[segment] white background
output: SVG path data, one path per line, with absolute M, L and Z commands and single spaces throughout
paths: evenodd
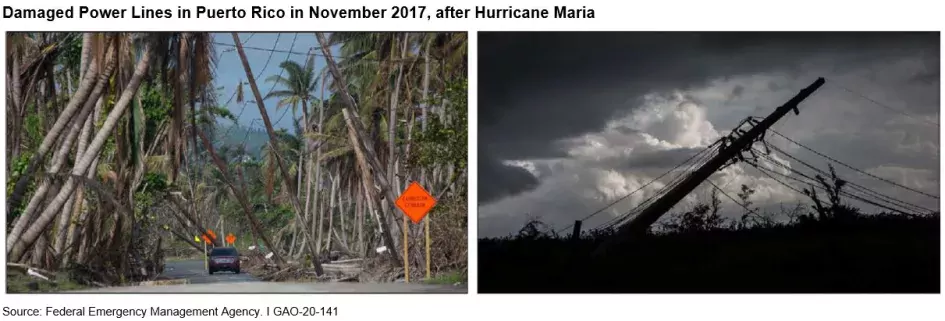
M 477 98 L 477 31 L 674 31 L 787 30 L 824 31 L 829 30 L 940 31 L 945 18 L 940 4 L 933 1 L 700 1 L 553 1 L 515 1 L 515 8 L 547 7 L 562 5 L 593 8 L 597 18 L 590 20 L 485 20 L 481 19 L 435 20 L 387 19 L 383 20 L 243 19 L 218 20 L 202 19 L 66 19 L 57 21 L 0 19 L 2 31 L 251 31 L 470 31 L 469 59 L 470 201 L 469 269 L 470 295 L 364 295 L 342 294 L 303 295 L 120 295 L 116 294 L 82 295 L 74 294 L 2 295 L 0 306 L 20 308 L 73 307 L 89 306 L 123 308 L 160 306 L 170 308 L 230 307 L 259 308 L 282 306 L 338 307 L 340 316 L 330 318 L 340 320 L 475 320 L 482 318 L 505 320 L 750 320 L 944 320 L 945 306 L 942 295 L 475 295 L 477 280 L 476 209 L 477 189 Z M 438 2 L 365 0 L 357 1 L 180 1 L 168 0 L 143 4 L 150 8 L 204 7 L 223 8 L 262 5 L 287 9 L 291 5 L 303 8 L 312 5 L 335 8 L 346 8 L 426 5 L 428 11 L 447 6 Z M 121 1 L 34 1 L 8 0 L 1 3 L 19 8 L 49 8 L 85 5 L 97 8 L 130 8 L 134 3 Z M 471 8 L 478 5 L 505 9 L 510 1 L 479 0 L 466 2 L 453 1 L 447 4 Z M 187 318 L 205 320 L 228 320 L 219 318 Z M 0 253 L 0 261 L 5 261 L 5 253 Z

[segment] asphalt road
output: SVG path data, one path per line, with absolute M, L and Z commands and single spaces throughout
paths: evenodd
M 176 280 L 186 280 L 191 284 L 226 283 L 255 282 L 259 282 L 259 280 L 244 271 L 240 274 L 236 274 L 231 272 L 216 272 L 212 275 L 208 274 L 205 268 L 205 262 L 201 260 L 188 260 L 186 261 L 172 261 L 166 262 L 163 277 Z
M 236 294 L 243 293 L 397 293 L 468 293 L 466 285 L 459 286 L 447 285 L 434 285 L 414 283 L 350 283 L 346 282 L 330 283 L 309 283 L 263 282 L 247 273 L 237 274 L 229 272 L 219 272 L 209 275 L 204 268 L 204 262 L 200 260 L 166 262 L 164 277 L 172 280 L 167 283 L 179 283 L 167 285 L 145 285 L 122 287 L 98 288 L 79 291 L 85 293 L 199 293 L 211 294 L 228 293 Z

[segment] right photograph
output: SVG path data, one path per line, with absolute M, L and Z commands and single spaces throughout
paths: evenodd
M 478 43 L 478 293 L 940 293 L 940 32 L 479 32 Z

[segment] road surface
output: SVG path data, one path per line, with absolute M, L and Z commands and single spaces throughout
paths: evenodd
M 79 291 L 85 293 L 232 293 L 236 294 L 243 293 L 468 293 L 466 285 L 457 286 L 451 285 L 433 285 L 413 283 L 359 283 L 337 282 L 309 283 L 263 282 L 247 273 L 235 274 L 228 272 L 219 272 L 209 275 L 204 268 L 204 262 L 200 260 L 166 262 L 164 277 L 172 280 L 166 283 L 179 283 L 167 285 L 145 285 L 122 287 L 96 288 Z

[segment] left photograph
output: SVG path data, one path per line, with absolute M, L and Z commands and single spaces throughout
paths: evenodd
M 206 33 L 196 32 L 120 33 L 23 33 L 6 33 L 6 232 L 6 293 L 467 293 L 467 192 L 467 32 L 285 32 Z

